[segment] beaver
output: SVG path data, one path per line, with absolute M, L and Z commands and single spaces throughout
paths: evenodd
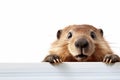
M 58 30 L 57 35 L 57 40 L 52 43 L 51 48 L 49 52 L 50 54 L 46 56 L 44 60 L 42 61 L 45 62 L 49 62 L 53 64 L 57 63 L 66 62 L 102 62 L 102 61 L 106 63 L 112 63 L 119 62 L 120 60 L 118 55 L 114 54 L 107 42 L 104 38 L 103 35 L 103 31 L 102 29 L 98 29 L 95 27 L 91 25 L 87 24 L 83 24 L 79 25 L 70 25 L 66 27 L 63 29 Z

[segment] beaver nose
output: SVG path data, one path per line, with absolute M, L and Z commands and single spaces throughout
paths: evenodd
M 89 46 L 89 44 L 87 40 L 83 38 L 80 39 L 79 39 L 75 42 L 75 46 L 78 48 L 85 48 Z

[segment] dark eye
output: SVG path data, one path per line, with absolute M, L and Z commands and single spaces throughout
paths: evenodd
M 91 38 L 95 39 L 96 38 L 96 34 L 93 32 L 90 33 Z
M 70 39 L 72 37 L 72 33 L 70 32 L 69 31 L 67 38 Z

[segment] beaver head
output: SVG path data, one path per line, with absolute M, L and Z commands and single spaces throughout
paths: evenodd
M 103 31 L 102 29 L 98 29 L 94 27 L 91 25 L 70 25 L 70 26 L 63 28 L 65 29 L 58 30 L 57 35 L 58 42 L 66 44 L 67 48 L 67 49 L 72 56 L 77 60 L 79 61 L 82 60 L 86 59 L 91 56 L 95 52 L 97 43 L 99 43 L 103 38 Z

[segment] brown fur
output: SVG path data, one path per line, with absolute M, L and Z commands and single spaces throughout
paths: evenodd
M 57 32 L 57 38 L 59 38 L 55 41 L 53 43 L 49 52 L 51 54 L 49 55 L 54 55 L 54 54 L 58 56 L 62 61 L 63 62 L 78 62 L 85 61 L 89 62 L 94 61 L 94 62 L 103 61 L 104 57 L 105 59 L 106 54 L 112 54 L 114 55 L 108 44 L 105 40 L 103 36 L 103 32 L 102 34 L 101 29 L 98 29 L 91 25 L 84 24 L 82 25 L 71 25 L 61 30 L 60 29 L 58 34 Z M 84 49 L 84 54 L 88 56 L 87 58 L 78 58 L 78 59 L 74 56 L 81 54 L 81 50 L 80 50 L 75 47 L 75 43 L 78 39 L 82 39 L 80 38 L 85 38 L 88 42 L 89 43 L 89 47 L 86 49 Z M 96 37 L 95 39 L 91 38 L 90 34 L 92 33 L 90 32 L 94 32 Z M 67 37 L 69 32 L 73 33 L 72 34 L 72 36 L 69 40 Z M 50 61 L 47 61 L 47 57 L 43 60 L 48 62 Z

